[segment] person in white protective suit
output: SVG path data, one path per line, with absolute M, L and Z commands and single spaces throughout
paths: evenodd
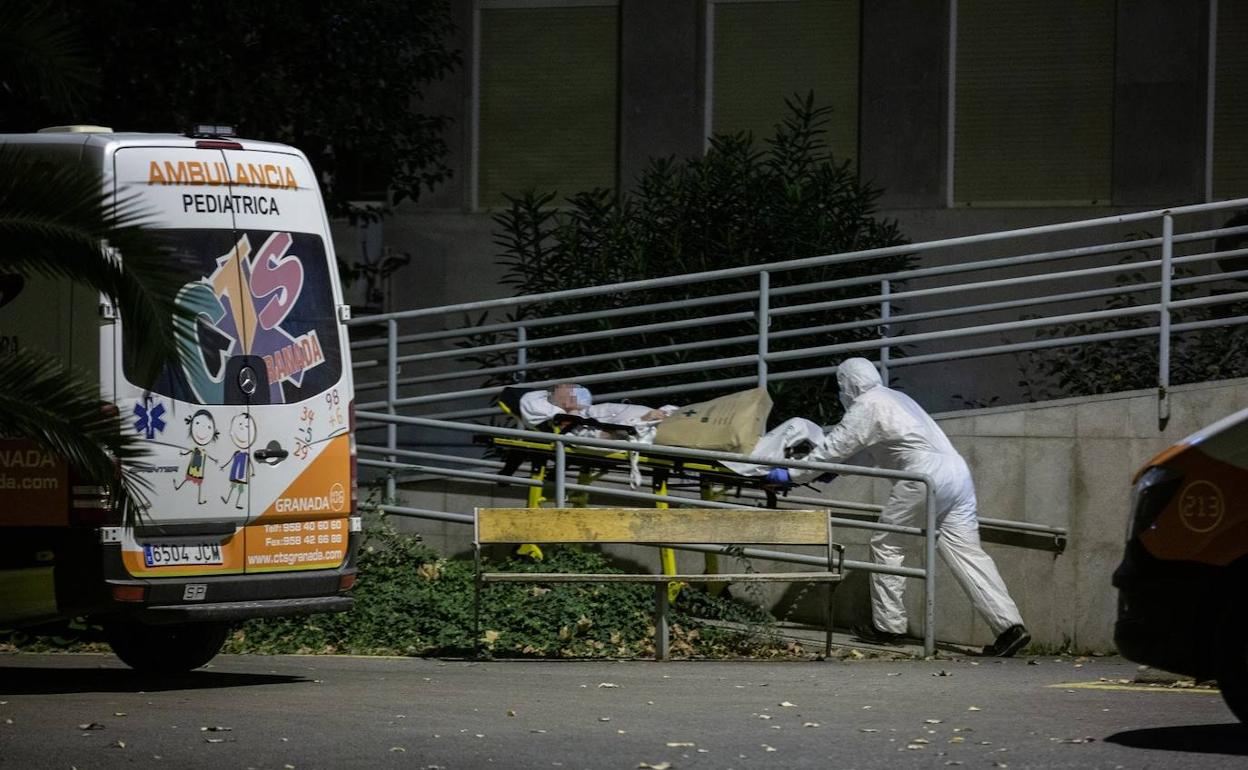
M 984 654 L 1008 658 L 1031 641 L 1019 612 L 991 558 L 982 549 L 979 538 L 976 495 L 968 466 L 935 421 L 909 396 L 884 386 L 874 364 L 863 358 L 849 358 L 838 366 L 837 373 L 841 402 L 846 411 L 841 422 L 827 430 L 824 439 L 806 459 L 811 461 L 842 462 L 867 449 L 878 467 L 928 474 L 934 480 L 939 552 L 976 609 L 996 635 L 996 641 L 984 649 Z M 894 643 L 907 633 L 907 620 L 903 603 L 904 576 L 874 573 L 871 579 L 873 624 L 858 634 L 872 641 Z M 922 527 L 926 496 L 924 483 L 904 480 L 895 483 L 880 518 L 882 523 Z M 903 534 L 877 531 L 869 541 L 873 559 L 877 563 L 898 568 L 904 562 Z

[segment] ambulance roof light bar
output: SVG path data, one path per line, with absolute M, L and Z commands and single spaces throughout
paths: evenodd
M 197 123 L 187 132 L 187 136 L 193 138 L 202 138 L 213 139 L 227 137 L 236 137 L 237 135 L 233 126 L 225 124 L 201 123 Z

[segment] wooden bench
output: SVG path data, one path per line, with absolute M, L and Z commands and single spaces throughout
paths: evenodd
M 827 621 L 824 654 L 830 654 L 832 631 L 832 596 L 837 583 L 842 580 L 843 547 L 834 543 L 827 510 L 685 508 L 681 509 L 632 508 L 478 508 L 475 512 L 476 605 L 478 619 L 483 584 L 524 582 L 543 583 L 592 582 L 611 583 L 650 583 L 655 585 L 656 659 L 668 658 L 668 583 L 673 582 L 701 583 L 716 582 L 798 582 L 827 584 Z M 828 569 L 815 571 L 751 572 L 735 574 L 643 574 L 504 572 L 482 572 L 481 546 L 525 543 L 553 543 L 670 545 L 689 544 L 735 545 L 817 545 L 826 549 Z

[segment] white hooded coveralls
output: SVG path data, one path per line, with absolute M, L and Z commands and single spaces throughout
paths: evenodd
M 934 479 L 937 510 L 938 550 L 976 610 L 985 618 L 995 636 L 1023 621 L 993 561 L 980 546 L 976 496 L 968 466 L 933 419 L 909 396 L 884 386 L 874 364 L 863 358 L 850 358 L 837 367 L 841 404 L 847 409 L 841 422 L 828 430 L 824 442 L 806 459 L 840 463 L 867 449 L 876 465 L 883 468 L 923 473 Z M 876 627 L 887 632 L 905 634 L 908 628 L 903 600 L 905 577 L 873 572 L 871 582 L 872 609 Z M 879 519 L 882 523 L 922 527 L 926 493 L 923 482 L 904 480 L 896 482 Z M 875 532 L 870 542 L 874 563 L 896 567 L 902 566 L 904 555 L 903 538 L 911 536 L 890 532 Z

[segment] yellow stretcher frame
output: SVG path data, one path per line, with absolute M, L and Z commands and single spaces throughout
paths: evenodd
M 730 488 L 749 488 L 761 490 L 766 496 L 767 508 L 776 508 L 779 494 L 791 487 L 766 481 L 764 477 L 743 476 L 720 464 L 699 459 L 686 459 L 665 454 L 650 456 L 638 446 L 637 468 L 651 479 L 652 494 L 667 497 L 670 479 L 680 478 L 698 482 L 701 500 L 724 500 Z M 482 435 L 476 438 L 500 451 L 504 461 L 503 475 L 514 475 L 527 461 L 530 465 L 530 479 L 544 484 L 529 486 L 527 508 L 539 508 L 550 501 L 544 494 L 544 485 L 555 456 L 555 442 Z M 631 471 L 630 451 L 603 450 L 566 446 L 565 465 L 578 471 L 578 484 L 587 486 L 611 471 L 626 473 Z M 676 575 L 677 569 L 674 549 L 660 548 L 662 575 Z M 705 554 L 705 574 L 719 574 L 718 554 Z M 524 544 L 517 552 L 541 558 L 541 551 L 536 544 Z M 571 508 L 588 506 L 588 492 L 566 502 Z M 711 583 L 708 590 L 715 596 L 724 590 L 726 583 Z M 669 587 L 670 598 L 674 599 L 682 584 L 674 581 Z M 665 510 L 670 504 L 658 499 L 653 506 Z

